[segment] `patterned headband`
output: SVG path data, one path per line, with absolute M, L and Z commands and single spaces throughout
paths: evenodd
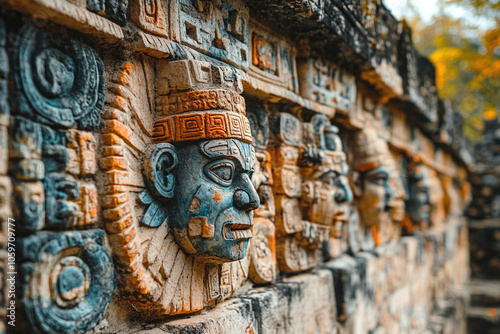
M 213 139 L 238 139 L 244 142 L 252 143 L 252 139 L 249 121 L 245 116 L 231 112 L 222 112 L 211 112 L 191 113 L 171 116 L 155 121 L 153 131 L 153 140 L 156 142 L 178 142 L 194 140 Z
M 177 142 L 210 139 L 238 139 L 244 142 L 252 143 L 252 139 L 249 121 L 245 115 L 245 102 L 242 96 L 230 91 L 218 89 L 206 91 L 194 91 L 174 94 L 157 101 L 161 104 L 157 107 L 161 113 L 171 116 L 155 120 L 153 130 L 153 141 L 158 142 Z

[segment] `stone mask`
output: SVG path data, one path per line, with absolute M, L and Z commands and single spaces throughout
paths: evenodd
M 253 170 L 255 155 L 252 145 L 236 139 L 214 139 L 196 142 L 177 143 L 175 147 L 171 144 L 162 143 L 157 145 L 152 154 L 153 193 L 164 198 L 164 203 L 168 213 L 168 223 L 174 234 L 176 240 L 186 253 L 198 256 L 214 263 L 240 260 L 246 256 L 249 241 L 252 236 L 253 216 L 252 211 L 259 206 L 259 197 L 251 181 L 251 174 Z
M 429 222 L 432 209 L 430 191 L 430 177 L 426 166 L 420 165 L 414 172 L 409 175 L 409 180 L 408 184 L 409 192 L 409 198 L 406 205 L 409 217 L 413 224 L 425 224 Z
M 384 165 L 362 173 L 361 173 L 354 177 L 355 179 L 353 189 L 357 198 L 357 205 L 361 213 L 364 224 L 368 226 L 380 226 L 381 223 L 387 220 L 391 209 L 389 205 L 392 194 L 392 190 L 390 186 L 390 172 Z

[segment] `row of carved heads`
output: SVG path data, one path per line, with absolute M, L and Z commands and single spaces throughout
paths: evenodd
M 238 70 L 220 62 L 195 60 L 159 61 L 133 57 L 125 62 L 110 64 L 109 96 L 105 106 L 103 64 L 96 52 L 86 45 L 48 34 L 26 24 L 20 29 L 10 59 L 13 71 L 8 77 L 15 86 L 8 136 L 9 175 L 1 175 L 3 198 L 14 198 L 14 216 L 18 222 L 21 274 L 20 299 L 31 327 L 42 333 L 75 333 L 89 330 L 100 322 L 114 293 L 118 275 L 119 293 L 147 318 L 195 312 L 231 297 L 242 282 L 248 278 L 259 284 L 274 282 L 278 272 L 298 272 L 312 268 L 325 258 L 383 242 L 400 234 L 401 224 L 409 231 L 430 221 L 429 171 L 416 159 L 394 155 L 384 140 L 370 127 L 347 135 L 347 150 L 338 129 L 326 115 L 318 114 L 300 118 L 290 113 L 276 111 L 272 105 L 242 97 L 243 86 Z

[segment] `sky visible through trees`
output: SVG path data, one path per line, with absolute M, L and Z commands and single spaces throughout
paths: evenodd
M 482 133 L 483 119 L 492 119 L 500 116 L 500 0 L 408 0 L 404 1 L 387 0 L 383 1 L 391 10 L 398 19 L 405 19 L 412 28 L 413 32 L 415 45 L 418 51 L 431 59 L 436 67 L 436 79 L 440 98 L 444 100 L 451 100 L 453 106 L 462 113 L 465 119 L 464 126 L 464 132 L 473 141 L 479 140 Z

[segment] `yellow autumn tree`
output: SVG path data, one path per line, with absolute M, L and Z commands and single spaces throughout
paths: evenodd
M 438 13 L 432 17 L 431 22 L 425 24 L 409 0 L 408 5 L 411 10 L 411 17 L 407 19 L 414 32 L 414 39 L 416 47 L 420 52 L 429 57 L 436 67 L 436 81 L 440 97 L 444 99 L 451 100 L 453 105 L 462 113 L 465 119 L 464 132 L 471 140 L 475 141 L 481 137 L 483 119 L 491 119 L 500 116 L 500 0 L 443 0 L 438 2 L 439 8 Z M 452 18 L 448 13 L 448 8 L 464 8 L 468 18 Z

